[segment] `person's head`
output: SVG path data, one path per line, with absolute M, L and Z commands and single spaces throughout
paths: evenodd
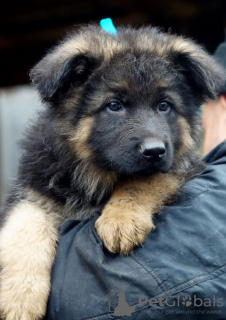
M 204 156 L 213 149 L 213 148 L 226 139 L 226 79 L 224 84 L 221 88 L 220 95 L 217 100 L 210 100 L 208 104 L 204 106 L 203 117 L 205 136 L 203 150 Z M 221 66 L 226 70 L 226 41 L 218 46 L 214 54 L 214 57 Z

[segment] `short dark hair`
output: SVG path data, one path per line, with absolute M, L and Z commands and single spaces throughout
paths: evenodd
M 226 74 L 226 41 L 222 43 L 217 47 L 217 48 L 213 56 L 215 56 L 214 57 L 220 65 L 224 68 Z M 224 85 L 221 87 L 220 92 L 222 94 L 226 94 L 226 81 L 225 79 Z

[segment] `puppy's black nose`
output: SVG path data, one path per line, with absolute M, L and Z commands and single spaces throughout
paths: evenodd
M 147 139 L 140 145 L 140 151 L 144 158 L 151 161 L 160 161 L 161 159 L 164 155 L 166 150 L 165 151 L 165 146 L 163 142 L 161 140 L 157 140 Z

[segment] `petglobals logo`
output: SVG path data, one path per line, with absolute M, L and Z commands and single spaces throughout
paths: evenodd
M 202 298 L 195 294 L 193 296 L 181 295 L 181 294 L 165 297 L 159 296 L 155 298 L 150 298 L 146 296 L 138 296 L 137 301 L 133 301 L 133 303 L 129 303 L 126 297 L 130 294 L 123 292 L 114 292 L 108 300 L 109 306 L 109 311 L 112 315 L 112 317 L 119 316 L 131 316 L 135 311 L 137 306 L 141 310 L 143 305 L 147 310 L 147 304 L 152 308 L 148 308 L 151 313 L 155 314 L 159 313 L 168 315 L 171 314 L 187 314 L 191 315 L 198 314 L 221 314 L 221 309 L 224 305 L 224 299 L 215 296 Z M 161 308 L 153 308 L 155 307 L 163 307 Z
M 141 306 L 148 303 L 152 307 L 158 306 L 165 307 L 165 306 L 170 307 L 178 307 L 183 306 L 188 307 L 192 306 L 197 308 L 202 307 L 206 308 L 211 307 L 218 307 L 220 308 L 224 306 L 224 303 L 223 298 L 216 297 L 214 294 L 212 297 L 201 298 L 195 295 L 193 297 L 177 295 L 178 296 L 167 296 L 169 297 L 162 299 L 164 298 L 160 296 L 156 298 L 150 298 L 150 299 L 146 296 L 139 296 L 139 301 L 138 305 Z
M 126 299 L 126 296 L 124 292 L 121 292 L 113 294 L 109 300 L 109 311 L 113 313 L 113 316 L 130 316 L 135 312 L 135 308 L 134 306 L 130 306 Z

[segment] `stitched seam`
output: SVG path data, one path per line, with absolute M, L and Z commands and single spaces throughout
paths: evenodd
M 191 184 L 185 185 L 185 189 L 188 188 L 196 189 L 197 190 L 202 193 L 202 192 L 206 192 L 204 191 L 208 190 L 208 188 L 209 187 L 205 186 L 206 187 L 199 185 L 201 187 L 196 186 L 199 184 L 197 183 L 193 184 Z M 183 187 L 181 190 L 181 192 L 185 192 L 187 191 L 183 191 Z
M 200 189 L 204 190 L 202 189 L 208 189 L 208 187 L 206 186 L 204 186 L 200 183 L 196 181 L 195 182 L 193 187 L 193 180 L 191 184 L 192 186 L 192 187 L 197 189 L 201 191 Z M 201 187 L 199 188 L 196 186 L 194 185 L 197 185 Z M 202 177 L 202 175 L 199 176 Z M 207 182 L 206 183 L 207 185 Z
M 193 198 L 196 196 L 194 195 L 193 195 L 185 191 L 181 190 L 180 192 L 183 194 L 187 195 Z
M 222 275 L 226 265 L 224 265 L 207 274 L 199 276 L 200 277 L 195 277 L 186 282 L 183 283 L 163 293 L 153 297 L 154 298 L 162 297 L 163 299 L 176 294 L 181 293 L 186 290 L 190 288 L 194 287 L 199 284 L 204 282 L 212 280 Z M 147 305 L 141 308 L 139 308 L 139 304 L 137 309 L 134 313 L 142 311 L 151 307 L 148 302 L 148 304 Z M 196 280 L 198 281 L 194 281 L 194 279 L 198 279 Z M 199 282 L 198 280 L 199 278 L 200 280 Z M 184 285 L 187 284 L 187 286 Z M 181 289 L 179 288 L 182 287 Z
M 153 269 L 149 267 L 143 259 L 138 255 L 134 253 L 131 257 L 132 257 L 135 262 L 136 262 L 146 271 L 156 280 L 160 287 L 161 289 L 162 287 L 166 290 L 170 290 L 170 289 L 166 284 L 159 274 Z
M 183 206 L 178 205 L 178 206 L 183 207 L 187 207 L 185 206 L 189 205 L 189 203 L 193 201 L 196 197 L 200 196 L 200 195 L 210 191 L 211 190 L 207 189 L 197 195 L 193 197 L 191 198 L 193 199 L 189 199 L 185 204 L 184 202 Z M 175 210 L 175 207 L 167 207 L 171 209 L 167 210 L 167 214 Z M 166 206 L 165 208 L 167 208 Z
M 161 297 L 165 296 L 165 298 L 173 294 L 180 293 L 201 283 L 215 279 L 222 275 L 225 268 L 226 268 L 226 264 L 222 266 L 221 266 L 213 271 L 204 275 L 199 276 L 193 278 L 188 281 L 181 284 L 171 289 L 166 291 L 162 294 L 152 297 L 153 298 Z M 87 319 L 94 320 L 99 320 L 108 319 L 112 319 L 112 318 L 120 320 L 121 319 L 125 319 L 125 317 L 117 317 L 110 313 L 106 313 L 100 315 L 83 318 L 79 319 L 82 320 L 89 320 Z M 132 314 L 134 314 L 149 308 L 151 308 L 151 307 L 148 302 L 147 306 L 141 307 L 140 309 L 138 304 L 134 304 L 130 306 L 138 306 L 137 310 Z M 189 284 L 187 285 L 180 289 L 181 285 L 182 286 L 186 284 Z M 194 279 L 197 279 L 197 281 L 194 281 Z M 199 282 L 198 280 L 199 278 L 200 280 Z
M 226 264 L 223 265 L 215 269 L 214 271 L 197 276 L 174 287 L 170 289 L 171 293 L 175 293 L 183 291 L 200 283 L 211 280 L 220 276 L 223 272 L 226 267 Z M 182 290 L 180 290 L 180 287 L 182 287 Z

